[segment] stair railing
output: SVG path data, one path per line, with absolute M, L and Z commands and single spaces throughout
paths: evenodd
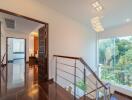
M 96 74 L 86 62 L 80 57 L 74 57 L 58 55 L 54 55 L 55 61 L 55 82 L 65 89 L 74 96 L 74 100 L 86 100 L 90 99 L 95 100 L 110 100 L 110 85 L 109 83 L 105 84 L 102 82 Z

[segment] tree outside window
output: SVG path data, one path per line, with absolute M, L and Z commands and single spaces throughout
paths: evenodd
M 99 40 L 99 59 L 100 69 L 101 79 L 107 81 L 108 81 L 114 84 L 124 85 L 132 88 L 132 36 L 129 36 L 125 37 L 115 37 L 107 39 L 103 39 Z

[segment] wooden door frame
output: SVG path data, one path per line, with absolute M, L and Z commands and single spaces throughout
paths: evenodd
M 18 17 L 19 17 L 32 21 L 42 24 L 45 24 L 43 25 L 47 24 L 48 24 L 48 23 L 41 21 L 37 19 L 36 19 L 26 16 L 13 12 L 7 10 L 1 9 L 0 8 L 0 12 L 4 13 Z
M 47 45 L 48 46 L 47 48 L 47 52 L 48 58 L 47 56 L 48 59 L 48 64 L 49 63 L 49 29 L 49 24 L 43 21 L 41 21 L 37 19 L 36 19 L 23 15 L 10 11 L 2 9 L 0 9 L 0 12 L 4 13 L 18 17 L 22 18 L 35 22 L 45 25 L 47 25 L 47 36 L 48 40 Z M 47 64 L 47 68 L 48 76 L 47 74 L 48 77 L 48 81 L 49 79 L 49 64 L 48 65 Z M 0 28 L 0 34 L 1 32 L 1 26 Z M 0 70 L 1 68 L 1 63 L 0 65 Z M 1 49 L 0 51 L 1 53 Z M 0 41 L 1 42 L 1 39 Z M 1 47 L 1 44 L 0 45 Z
M 0 50 L 0 96 L 1 94 L 1 48 Z M 0 22 L 0 49 L 1 47 L 1 20 Z

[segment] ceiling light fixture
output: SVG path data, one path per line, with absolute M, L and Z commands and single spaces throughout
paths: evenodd
M 130 17 L 129 19 L 128 17 L 126 20 L 127 23 L 131 21 Z
M 101 5 L 99 1 L 97 1 L 92 4 L 92 5 L 94 9 L 96 9 L 97 12 L 99 12 L 103 10 L 103 6 Z
M 93 28 L 96 32 L 100 32 L 104 31 L 104 29 L 100 21 L 100 17 L 95 17 L 91 19 L 91 23 L 93 27 Z
M 95 8 L 101 5 L 99 3 L 98 1 L 95 2 L 91 5 Z

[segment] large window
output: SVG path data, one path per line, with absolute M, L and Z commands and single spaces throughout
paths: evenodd
M 132 36 L 129 36 L 125 37 L 116 37 L 105 39 L 100 39 L 99 42 L 99 62 L 100 68 L 99 66 L 100 71 L 100 75 L 102 80 L 110 82 L 113 84 L 123 85 L 132 88 Z

